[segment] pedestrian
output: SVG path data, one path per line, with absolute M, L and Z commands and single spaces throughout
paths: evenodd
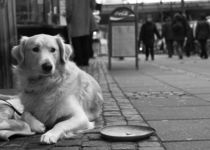
M 95 18 L 93 14 L 91 16 L 90 33 L 91 31 L 90 36 L 90 49 L 89 56 L 90 58 L 94 58 L 95 57 L 94 54 L 95 53 L 93 47 L 94 40 L 93 37 L 94 33 L 98 31 L 99 29 L 97 22 L 96 23 Z
M 189 32 L 189 24 L 187 22 L 186 18 L 182 15 L 180 13 L 176 13 L 174 16 L 172 23 L 172 29 L 175 43 L 173 44 L 175 44 L 175 48 L 179 57 L 179 59 L 183 59 L 183 52 L 185 44 L 186 43 Z
M 68 34 L 71 39 L 74 50 L 74 57 L 73 59 L 78 66 L 87 66 L 89 65 L 90 51 L 91 46 L 90 45 L 91 24 L 92 10 L 94 9 L 95 5 L 95 0 L 66 0 L 66 15 L 68 30 Z
M 162 30 L 162 37 L 165 38 L 166 47 L 168 52 L 168 57 L 171 58 L 172 58 L 173 54 L 174 54 L 173 47 L 173 38 L 172 23 L 172 19 L 169 15 L 168 18 L 167 16 L 164 25 L 163 23 Z
M 155 24 L 153 22 L 152 16 L 150 15 L 148 15 L 146 19 L 146 21 L 142 26 L 139 39 L 139 45 L 140 47 L 140 42 L 142 41 L 145 47 L 145 54 L 146 58 L 145 60 L 147 61 L 149 57 L 149 53 L 151 55 L 151 59 L 154 60 L 154 43 L 155 39 L 154 35 L 156 35 L 159 39 L 160 37 L 160 35 Z
M 191 27 L 189 27 L 189 32 L 186 43 L 185 48 L 185 52 L 187 57 L 190 57 L 192 52 L 194 52 L 195 48 L 195 44 L 193 43 L 195 43 L 195 39 L 193 33 L 193 28 Z
M 201 50 L 200 57 L 203 59 L 208 59 L 208 54 L 206 46 L 207 40 L 209 38 L 210 32 L 210 28 L 208 22 L 207 23 L 206 18 L 203 14 L 200 19 L 200 21 L 198 21 L 195 32 L 196 34 L 196 41 L 197 39 L 200 44 Z

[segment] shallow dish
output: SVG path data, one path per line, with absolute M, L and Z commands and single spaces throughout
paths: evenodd
M 155 133 L 155 129 L 154 129 L 150 127 L 145 126 L 129 125 L 116 125 L 112 126 L 108 126 L 103 128 L 100 133 L 101 133 L 102 137 L 108 140 L 114 140 L 127 141 L 131 141 L 144 139 L 149 137 Z

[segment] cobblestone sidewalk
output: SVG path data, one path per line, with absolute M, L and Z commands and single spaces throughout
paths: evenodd
M 96 128 L 85 133 L 80 134 L 72 138 L 67 140 L 63 140 L 54 145 L 41 145 L 39 142 L 40 135 L 38 135 L 27 137 L 14 137 L 9 141 L 3 142 L 5 141 L 0 141 L 0 150 L 25 150 L 23 149 L 32 150 L 77 150 L 163 150 L 165 149 L 156 135 L 151 136 L 149 139 L 141 141 L 131 142 L 118 142 L 106 141 L 100 137 L 100 129 L 105 126 L 112 125 L 127 125 L 125 124 L 132 125 L 148 125 L 142 117 L 140 113 L 134 107 L 131 103 L 128 97 L 124 94 L 123 89 L 121 89 L 109 73 L 106 68 L 106 64 L 103 60 L 99 60 L 95 59 L 91 63 L 90 67 L 84 68 L 83 69 L 92 75 L 96 78 L 101 86 L 103 91 L 104 99 L 103 112 L 101 118 L 97 119 Z

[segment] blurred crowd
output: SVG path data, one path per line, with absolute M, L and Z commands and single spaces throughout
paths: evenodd
M 151 60 L 154 60 L 154 53 L 155 55 L 154 49 L 157 49 L 157 47 L 154 48 L 155 42 L 156 41 L 160 41 L 157 43 L 161 44 L 160 49 L 166 49 L 169 58 L 173 57 L 176 53 L 179 59 L 183 59 L 183 55 L 189 57 L 193 54 L 199 53 L 199 54 L 202 59 L 208 59 L 208 54 L 207 41 L 210 35 L 210 27 L 205 15 L 201 15 L 199 20 L 196 22 L 195 26 L 190 26 L 189 22 L 187 21 L 186 16 L 180 13 L 176 13 L 173 17 L 169 16 L 165 17 L 165 22 L 162 24 L 161 31 L 158 30 L 155 23 L 154 23 L 151 15 L 147 15 L 146 19 L 141 28 L 139 36 L 139 44 L 138 46 L 142 48 L 143 47 L 145 54 L 145 58 L 146 62 L 149 59 L 149 55 L 151 55 Z
M 177 55 L 179 59 L 183 59 L 184 56 L 190 57 L 191 55 L 199 53 L 201 59 L 208 59 L 208 53 L 207 42 L 210 35 L 210 27 L 205 15 L 201 15 L 199 20 L 196 22 L 195 26 L 191 26 L 188 21 L 186 17 L 183 13 L 177 13 L 173 16 L 168 16 L 164 18 L 164 22 L 161 25 L 161 29 L 157 28 L 157 24 L 153 20 L 152 15 L 147 15 L 145 20 L 140 29 L 138 47 L 144 51 L 145 55 L 145 60 L 148 61 L 150 57 L 154 61 L 157 49 L 167 52 L 169 58 L 171 58 L 175 55 Z M 99 26 L 98 24 L 100 21 L 100 9 L 97 9 L 95 0 L 66 0 L 66 16 L 68 31 L 69 38 L 72 45 L 74 49 L 74 55 L 73 59 L 77 65 L 82 66 L 89 66 L 89 59 L 95 57 L 97 52 L 94 51 L 100 51 L 101 43 Z

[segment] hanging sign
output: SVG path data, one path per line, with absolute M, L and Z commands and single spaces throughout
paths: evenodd
M 129 18 L 134 17 L 135 17 L 135 13 L 130 9 L 126 7 L 118 7 L 120 8 L 115 9 L 112 13 L 110 17 L 110 20 L 116 20 L 114 21 L 125 19 L 129 17 Z

